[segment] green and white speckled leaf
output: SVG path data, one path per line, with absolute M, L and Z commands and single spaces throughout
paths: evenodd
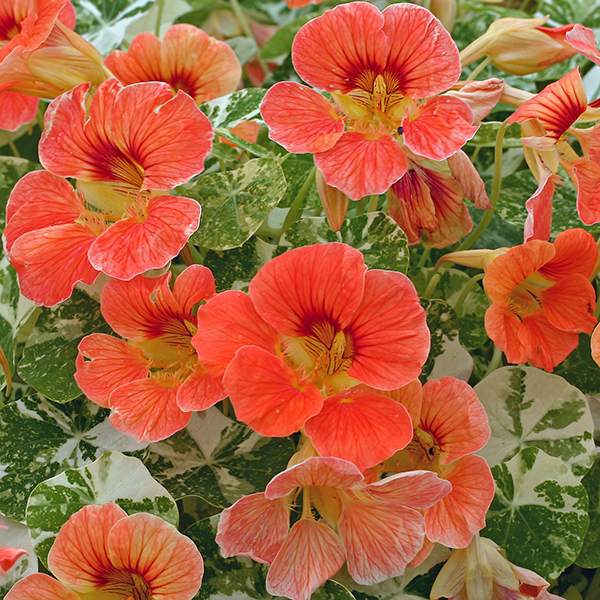
M 563 378 L 532 367 L 505 367 L 495 371 L 478 383 L 475 389 L 488 414 L 492 434 L 487 446 L 479 452 L 492 466 L 510 459 L 521 449 L 529 446 L 537 447 L 571 465 L 576 476 L 583 476 L 591 466 L 595 449 L 593 437 L 594 424 L 586 396 Z
M 246 88 L 208 102 L 202 105 L 202 109 L 211 121 L 214 127 L 229 128 L 234 127 L 243 121 L 260 118 L 260 104 L 267 90 L 260 88 Z
M 339 232 L 332 232 L 325 217 L 305 217 L 298 221 L 285 233 L 280 242 L 279 254 L 288 249 L 321 242 L 343 242 L 356 248 L 362 252 L 366 263 L 369 268 L 386 269 L 403 272 L 408 270 L 409 252 L 406 236 L 400 227 L 389 216 L 381 212 L 370 212 L 362 215 L 347 219 Z
M 19 580 L 38 571 L 38 561 L 34 549 L 32 540 L 28 529 L 23 525 L 0 516 L 0 548 L 7 547 L 25 550 L 27 554 L 20 558 L 10 570 L 4 574 L 0 568 L 0 597 L 4 598 L 10 588 Z
M 589 506 L 588 510 L 590 522 L 580 554 L 576 561 L 577 564 L 586 568 L 596 568 L 600 567 L 600 461 L 598 457 L 590 470 L 583 479 L 582 482 L 587 492 L 589 500 Z
M 177 526 L 179 517 L 177 505 L 171 496 L 150 474 L 142 462 L 136 458 L 126 456 L 117 452 L 107 452 L 94 462 L 78 469 L 67 469 L 62 473 L 36 486 L 32 492 L 27 505 L 26 522 L 30 530 L 38 557 L 46 564 L 47 555 L 59 530 L 71 515 L 87 505 L 116 502 L 129 514 L 144 512 L 154 514 Z
M 98 303 L 83 292 L 75 290 L 70 300 L 52 309 L 43 309 L 32 333 L 28 339 L 18 366 L 18 372 L 21 378 L 35 389 L 50 399 L 57 402 L 68 402 L 82 394 L 73 378 L 78 344 L 85 335 L 98 331 L 109 331 L 101 316 Z
M 100 53 L 106 54 L 121 44 L 129 26 L 145 16 L 152 7 L 156 0 L 72 0 L 77 12 L 77 31 L 81 34 L 97 48 Z
M 487 516 L 487 526 L 482 535 L 491 538 L 506 551 L 508 559 L 515 564 L 533 570 L 547 579 L 554 579 L 568 566 L 574 562 L 580 552 L 589 523 L 587 494 L 578 476 L 574 475 L 570 465 L 559 458 L 553 457 L 533 446 L 522 450 L 507 462 L 498 465 L 492 468 L 496 484 L 496 495 Z
M 476 134 L 468 142 L 468 144 L 483 147 L 487 147 L 494 148 L 498 131 L 502 122 L 494 121 L 489 121 L 481 124 Z M 506 127 L 506 130 L 503 145 L 504 149 L 509 148 L 522 147 L 520 132 L 520 126 L 516 124 Z
M 278 159 L 261 158 L 248 161 L 239 169 L 201 176 L 196 181 L 179 188 L 181 194 L 196 199 L 202 206 L 202 217 L 200 227 L 191 239 L 192 243 L 214 250 L 226 250 L 242 246 L 257 230 L 273 208 L 277 206 L 287 188 L 286 180 Z
M 267 593 L 265 583 L 267 565 L 257 563 L 246 557 L 223 558 L 215 541 L 218 519 L 218 515 L 196 522 L 183 533 L 194 541 L 203 556 L 205 570 L 202 588 L 194 600 L 272 600 L 273 596 Z M 353 600 L 354 596 L 344 585 L 331 580 L 312 594 L 312 600 Z
M 151 445 L 145 462 L 153 476 L 164 485 L 176 499 L 196 495 L 215 507 L 227 507 L 243 495 L 263 490 L 274 475 L 286 468 L 288 460 L 294 451 L 293 445 L 288 438 L 262 438 L 242 424 L 233 421 L 214 408 L 194 414 L 187 428 L 168 439 Z
M 27 500 L 32 489 L 39 483 L 56 475 L 65 469 L 79 467 L 91 463 L 108 450 L 135 451 L 143 447 L 130 438 L 116 431 L 108 421 L 109 411 L 82 399 L 65 405 L 56 405 L 40 396 L 30 396 L 11 403 L 0 409 L 0 512 L 19 521 L 24 520 Z

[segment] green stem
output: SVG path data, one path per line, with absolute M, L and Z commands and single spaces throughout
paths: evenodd
M 477 283 L 483 279 L 485 273 L 480 273 L 469 279 L 469 280 L 464 286 L 461 291 L 455 303 L 454 309 L 458 317 L 462 316 L 462 309 L 465 301 L 470 292 L 471 292 Z
M 155 27 L 155 35 L 159 38 L 160 34 L 164 9 L 165 0 L 157 0 L 157 17 Z
M 480 73 L 491 63 L 491 57 L 487 56 L 476 66 L 466 79 L 467 82 L 475 80 Z
M 484 375 L 484 379 L 495 370 L 501 366 L 502 362 L 502 351 L 498 347 L 494 346 L 494 351 L 492 357 Z
M 19 158 L 21 158 L 21 155 L 16 145 L 12 140 L 8 140 L 8 145 L 14 157 Z
M 370 197 L 368 203 L 368 212 L 372 212 L 377 210 L 378 204 L 379 196 L 375 195 L 371 196 Z
M 422 254 L 419 259 L 417 266 L 418 269 L 423 268 L 428 261 L 431 253 L 431 247 L 425 247 Z
M 600 569 L 597 569 L 587 590 L 585 594 L 585 600 L 594 600 L 600 597 Z
M 495 149 L 494 177 L 492 187 L 492 193 L 490 199 L 491 208 L 486 211 L 483 216 L 478 225 L 464 241 L 457 247 L 456 251 L 466 250 L 472 247 L 486 230 L 492 220 L 497 202 L 500 194 L 502 183 L 503 144 L 507 123 L 505 122 L 501 124 L 496 137 Z
M 240 25 L 246 36 L 254 40 L 258 48 L 258 43 L 253 33 L 247 18 L 242 7 L 239 4 L 238 0 L 230 0 L 231 7 Z M 265 75 L 266 78 L 269 73 L 269 67 L 260 55 L 260 50 L 257 51 L 256 59 Z
M 297 220 L 301 214 L 306 197 L 315 179 L 316 167 L 313 167 L 309 172 L 303 184 L 292 203 L 284 221 L 279 237 L 279 240 L 284 234 Z
M 432 295 L 436 289 L 441 279 L 443 273 L 441 272 L 446 267 L 443 265 L 434 267 L 434 272 L 422 296 L 425 299 L 430 299 Z

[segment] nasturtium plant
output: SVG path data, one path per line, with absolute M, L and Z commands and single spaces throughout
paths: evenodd
M 199 600 L 287 598 L 291 600 L 595 600 L 600 597 L 600 330 L 597 298 L 600 255 L 600 5 L 597 0 L 171 0 L 0 0 L 0 595 L 8 600 L 109 598 L 116 600 Z

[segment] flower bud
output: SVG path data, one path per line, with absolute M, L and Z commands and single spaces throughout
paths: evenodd
M 456 0 L 431 0 L 430 2 L 429 9 L 442 23 L 448 31 L 452 31 L 457 15 L 457 4 Z
M 329 224 L 332 230 L 336 232 L 340 230 L 344 222 L 349 206 L 349 198 L 341 191 L 327 184 L 321 172 L 318 168 L 316 171 L 316 186 Z

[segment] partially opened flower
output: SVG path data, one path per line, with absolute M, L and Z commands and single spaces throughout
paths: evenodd
M 36 97 L 53 98 L 79 84 L 87 82 L 100 84 L 108 76 L 102 64 L 102 57 L 91 45 L 73 31 L 76 15 L 70 0 L 0 0 L 0 89 Z
M 409 169 L 390 189 L 387 195 L 389 213 L 405 232 L 409 243 L 414 244 L 421 242 L 430 247 L 441 248 L 457 242 L 472 230 L 472 220 L 464 200 L 466 198 L 473 200 L 477 208 L 484 209 L 490 206 L 484 183 L 469 159 L 463 152 L 459 151 L 449 159 L 446 172 L 412 163 Z
M 600 220 L 600 167 L 596 164 L 599 153 L 593 140 L 594 136 L 600 136 L 600 129 L 593 131 L 574 128 L 575 123 L 587 111 L 588 103 L 584 86 L 579 70 L 576 68 L 545 88 L 538 94 L 524 102 L 508 119 L 508 123 L 521 123 L 525 157 L 530 168 L 538 183 L 538 189 L 526 203 L 528 215 L 525 225 L 525 241 L 532 239 L 549 239 L 552 223 L 552 201 L 555 189 L 560 180 L 556 174 L 561 164 L 572 178 L 577 188 L 577 210 L 583 223 L 592 225 Z M 566 137 L 568 132 L 580 138 L 583 148 L 589 151 L 583 158 L 578 156 L 568 143 Z
M 261 106 L 261 113 L 270 130 L 270 137 L 292 153 L 314 153 L 316 163 L 328 184 L 339 189 L 353 199 L 386 192 L 407 170 L 409 157 L 414 155 L 434 160 L 444 160 L 456 152 L 476 131 L 471 110 L 461 99 L 450 96 L 436 96 L 451 87 L 459 78 L 460 64 L 457 47 L 441 23 L 426 9 L 410 4 L 395 4 L 381 11 L 370 3 L 354 2 L 331 9 L 302 27 L 293 41 L 292 57 L 295 68 L 302 79 L 314 87 L 330 93 L 331 101 L 310 87 L 292 82 L 278 82 L 267 93 Z
M 106 58 L 105 63 L 112 73 L 124 84 L 148 81 L 165 81 L 175 90 L 182 90 L 200 103 L 228 94 L 236 89 L 241 79 L 241 65 L 231 47 L 224 42 L 216 40 L 203 31 L 191 25 L 181 24 L 172 26 L 161 41 L 152 33 L 142 33 L 136 36 L 126 51 L 116 50 Z
M 429 334 L 424 313 L 412 283 L 401 273 L 367 269 L 360 252 L 344 244 L 330 243 L 297 248 L 269 261 L 250 282 L 249 293 L 226 291 L 209 300 L 198 312 L 198 330 L 194 343 L 201 361 L 213 376 L 221 377 L 239 419 L 264 436 L 286 436 L 303 428 L 321 455 L 345 458 L 364 468 L 380 462 L 408 443 L 413 435 L 410 419 L 404 407 L 376 391 L 396 389 L 419 376 L 429 350 Z M 356 386 L 362 382 L 375 389 L 367 392 Z
M 83 600 L 87 598 L 104 598 L 112 600 L 192 600 L 200 588 L 204 569 L 202 557 L 193 542 L 163 520 L 150 514 L 140 513 L 129 516 L 115 503 L 86 506 L 70 517 L 60 530 L 48 556 L 48 567 L 56 579 L 41 573 L 30 575 L 16 584 L 6 596 L 4 600 Z
M 243 497 L 221 514 L 216 540 L 223 556 L 246 555 L 257 561 L 270 564 L 267 580 L 267 591 L 274 595 L 299 600 L 308 600 L 316 589 L 336 574 L 345 563 L 352 578 L 358 583 L 370 585 L 401 574 L 419 550 L 424 538 L 424 520 L 420 510 L 431 507 L 448 493 L 450 485 L 432 473 L 415 471 L 393 476 L 368 484 L 356 466 L 348 461 L 334 458 L 312 457 L 289 468 L 272 479 L 264 492 Z M 300 506 L 300 493 L 302 498 L 301 517 L 290 526 L 290 513 Z M 314 510 L 322 517 L 316 520 Z
M 101 297 L 101 312 L 106 321 L 121 338 L 99 333 L 87 336 L 80 342 L 75 379 L 88 398 L 101 406 L 111 409 L 111 423 L 119 430 L 131 435 L 140 441 L 157 441 L 165 438 L 188 425 L 192 411 L 207 409 L 225 397 L 220 380 L 209 375 L 199 361 L 191 341 L 196 329 L 195 306 L 215 295 L 215 284 L 211 271 L 200 265 L 191 265 L 176 278 L 171 290 L 169 272 L 157 278 L 138 277 L 128 282 L 112 280 L 104 288 Z
M 485 269 L 484 286 L 485 292 L 492 303 L 485 314 L 485 327 L 488 335 L 511 363 L 526 363 L 550 371 L 567 357 L 577 346 L 580 332 L 591 333 L 596 322 L 594 311 L 596 303 L 595 291 L 590 281 L 596 267 L 598 252 L 594 238 L 582 229 L 570 229 L 559 234 L 553 243 L 535 239 L 510 249 L 466 251 L 448 254 L 443 258 L 465 265 Z
M 155 82 L 123 86 L 113 79 L 100 86 L 86 111 L 88 85 L 83 85 L 55 100 L 48 109 L 47 124 L 40 145 L 40 159 L 49 172 L 33 172 L 21 179 L 12 191 L 7 208 L 6 239 L 11 261 L 18 273 L 23 293 L 36 302 L 50 306 L 68 298 L 77 282 L 92 283 L 100 271 L 119 279 L 129 279 L 148 270 L 162 267 L 180 251 L 199 224 L 200 206 L 192 199 L 170 195 L 164 191 L 183 183 L 202 170 L 212 143 L 212 127 L 191 98 L 182 92 L 174 96 L 167 84 Z M 63 177 L 77 177 L 76 192 Z M 47 277 L 49 265 L 59 267 L 52 278 Z
M 454 548 L 462 548 L 468 546 L 472 539 L 485 525 L 485 516 L 494 496 L 494 480 L 486 460 L 473 454 L 484 447 L 491 435 L 486 412 L 474 391 L 466 382 L 450 377 L 437 380 L 430 380 L 421 389 L 415 386 L 402 396 L 398 396 L 399 401 L 407 403 L 413 417 L 415 433 L 411 444 L 383 464 L 381 468 L 384 472 L 400 472 L 418 469 L 433 471 L 452 484 L 450 493 L 439 501 L 424 511 L 428 551 L 433 541 Z
M 432 588 L 430 596 L 431 600 L 445 599 L 454 600 L 560 600 L 562 598 L 548 592 L 550 584 L 534 572 L 516 566 L 508 561 L 498 546 L 492 541 L 477 535 L 466 549 L 454 550 L 439 573 Z

